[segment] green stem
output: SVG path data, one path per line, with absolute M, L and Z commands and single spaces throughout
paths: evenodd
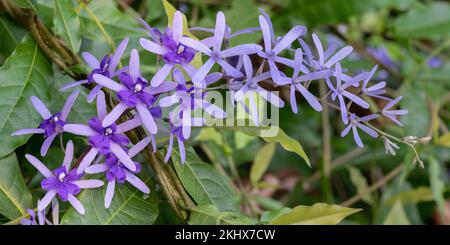
M 328 105 L 324 104 L 323 108 L 321 120 L 322 120 L 323 140 L 323 155 L 322 162 L 320 167 L 321 175 L 321 183 L 322 193 L 325 199 L 329 203 L 333 203 L 333 199 L 330 176 L 331 174 L 331 169 L 330 165 L 331 159 L 331 139 L 329 111 Z M 325 97 L 326 93 L 327 94 L 324 82 L 320 82 L 319 85 L 320 93 L 320 97 Z

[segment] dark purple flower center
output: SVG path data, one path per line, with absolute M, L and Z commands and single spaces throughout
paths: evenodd
M 147 92 L 145 90 L 148 85 L 147 82 L 140 77 L 137 78 L 136 81 L 133 81 L 130 75 L 126 73 L 120 73 L 119 76 L 119 80 L 125 85 L 126 89 L 122 90 L 117 93 L 117 98 L 123 103 L 130 107 L 135 107 L 139 101 L 148 106 L 150 106 L 156 101 L 156 97 Z
M 268 61 L 269 60 L 273 60 L 276 56 L 274 52 L 272 51 L 270 51 L 266 53 Z
M 110 78 L 111 75 L 108 68 L 109 68 L 110 62 L 110 57 L 109 55 L 105 55 L 102 59 L 100 63 L 100 67 L 95 69 L 89 74 L 88 79 L 88 83 L 92 83 L 94 81 L 93 79 L 93 75 L 95 74 L 99 74 L 104 76 Z
M 182 44 L 177 43 L 172 37 L 172 33 L 170 29 L 166 29 L 165 34 L 161 37 L 161 41 L 162 45 L 169 51 L 167 53 L 163 55 L 163 59 L 164 59 L 166 63 L 173 64 L 178 64 L 189 63 L 194 58 L 195 54 L 194 50 Z
M 103 127 L 101 121 L 95 117 L 89 120 L 89 125 L 97 134 L 89 137 L 89 144 L 94 147 L 98 149 L 101 153 L 105 155 L 110 153 L 110 145 L 111 141 L 112 141 L 122 146 L 128 145 L 129 141 L 127 137 L 121 134 L 116 134 L 115 132 L 117 128 L 116 124 L 113 124 L 107 127 Z
M 57 113 L 49 118 L 42 121 L 42 123 L 38 127 L 45 130 L 44 136 L 47 137 L 55 133 L 61 133 L 63 130 L 63 126 L 65 125 L 65 121 L 61 119 L 61 113 Z
M 54 176 L 46 178 L 41 181 L 41 186 L 44 190 L 51 191 L 49 190 L 56 191 L 58 195 L 62 201 L 68 201 L 68 194 L 76 195 L 80 192 L 80 188 L 75 184 L 71 182 L 78 180 L 80 180 L 83 175 L 81 174 L 76 174 L 76 169 L 72 169 L 69 173 L 64 166 L 58 168 L 53 171 Z
M 107 154 L 105 158 L 105 164 L 107 165 L 108 169 L 106 173 L 106 177 L 108 181 L 116 180 L 120 183 L 124 183 L 126 179 L 126 176 L 125 171 L 129 171 L 118 159 L 118 158 L 111 154 Z M 138 162 L 134 162 L 136 167 L 136 171 L 132 172 L 138 174 L 141 170 L 141 166 Z
M 214 60 L 216 61 L 220 59 L 220 53 L 216 51 L 212 51 L 211 56 L 210 57 Z

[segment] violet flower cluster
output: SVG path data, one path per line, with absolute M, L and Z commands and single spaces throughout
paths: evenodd
M 115 185 L 127 182 L 145 194 L 151 192 L 145 183 L 136 176 L 141 170 L 141 165 L 131 159 L 151 143 L 153 152 L 157 149 L 155 134 L 168 134 L 166 162 L 170 160 L 176 141 L 182 162 L 186 162 L 185 142 L 191 137 L 191 127 L 204 125 L 204 118 L 195 117 L 193 111 L 202 110 L 213 118 L 222 119 L 228 117 L 224 109 L 204 99 L 208 91 L 225 89 L 231 92 L 232 100 L 244 108 L 256 126 L 261 125 L 259 109 L 254 99 L 255 94 L 277 107 L 285 107 L 285 102 L 273 91 L 267 90 L 264 82 L 290 90 L 289 103 L 294 113 L 299 112 L 296 95 L 297 91 L 315 111 L 321 112 L 324 105 L 336 103 L 340 113 L 340 119 L 346 125 L 340 136 L 345 137 L 351 130 L 357 147 L 363 147 L 360 130 L 375 139 L 379 134 L 367 123 L 383 115 L 402 127 L 398 117 L 408 112 L 393 108 L 402 98 L 390 99 L 385 93 L 386 82 L 373 83 L 376 66 L 369 72 L 363 72 L 354 76 L 347 74 L 340 62 L 350 55 L 353 49 L 350 45 L 338 50 L 336 45 L 325 48 L 317 34 L 312 34 L 313 45 L 307 45 L 307 27 L 295 26 L 284 35 L 277 37 L 269 16 L 261 10 L 258 27 L 232 32 L 223 13 L 218 11 L 214 28 L 193 27 L 190 31 L 202 31 L 213 35 L 202 40 L 185 35 L 183 17 L 180 11 L 174 13 L 172 24 L 162 31 L 152 27 L 140 20 L 149 35 L 138 40 L 144 50 L 140 55 L 135 47 L 130 50 L 129 60 L 124 67 L 120 67 L 122 55 L 126 52 L 129 39 L 125 38 L 111 55 L 107 54 L 100 60 L 86 52 L 82 54 L 86 64 L 92 69 L 86 79 L 67 84 L 60 89 L 65 90 L 81 85 L 93 85 L 87 99 L 90 103 L 96 98 L 97 116 L 90 119 L 86 125 L 67 120 L 70 110 L 79 94 L 78 89 L 71 93 L 60 112 L 53 113 L 36 97 L 31 97 L 31 103 L 43 119 L 38 128 L 17 130 L 13 135 L 32 134 L 43 134 L 45 139 L 40 154 L 44 156 L 55 138 L 67 132 L 86 138 L 89 145 L 72 169 L 74 149 L 72 142 L 68 141 L 62 166 L 51 171 L 34 156 L 26 155 L 27 160 L 45 177 L 40 186 L 47 192 L 38 203 L 37 217 L 45 216 L 47 206 L 58 199 L 71 204 L 80 214 L 84 214 L 84 207 L 75 196 L 83 189 L 101 187 L 104 183 L 99 179 L 87 179 L 92 174 L 104 174 L 106 181 L 105 207 L 109 208 L 113 200 Z M 163 63 L 152 77 L 142 73 L 140 62 L 140 56 L 156 55 Z M 374 114 L 357 115 L 351 106 L 369 109 L 368 98 L 374 98 L 386 101 L 386 106 Z M 230 46 L 231 40 L 237 36 L 257 32 L 261 33 L 262 44 L 252 43 Z M 148 136 L 133 146 L 125 133 L 139 127 L 145 130 Z M 313 83 L 323 83 L 328 89 L 327 96 L 321 99 L 310 90 Z M 46 220 L 38 221 L 35 213 L 30 211 L 30 218 L 23 224 L 43 224 Z M 108 111 L 104 91 L 109 91 L 115 107 Z M 198 68 L 193 65 L 194 57 L 201 57 L 204 62 Z M 119 122 L 125 113 L 130 120 Z M 210 86 L 220 81 L 224 85 L 217 87 Z

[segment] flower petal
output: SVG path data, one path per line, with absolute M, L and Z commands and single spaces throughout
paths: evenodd
M 89 127 L 90 126 L 79 124 L 65 124 L 63 128 L 65 132 L 67 132 L 78 135 L 85 136 L 92 136 L 96 134 L 96 132 Z
M 367 109 L 369 108 L 369 104 L 367 102 L 355 95 L 354 95 L 347 91 L 343 91 L 342 94 L 349 99 L 363 108 Z
M 219 11 L 216 16 L 216 22 L 214 32 L 215 45 L 214 43 L 213 49 L 214 51 L 218 51 L 222 49 L 221 48 L 224 36 L 226 26 L 225 19 L 223 12 Z
M 169 139 L 169 144 L 167 150 L 166 156 L 165 157 L 164 162 L 168 162 L 168 161 L 170 158 L 173 148 L 173 138 L 174 138 L 173 134 L 170 134 Z
M 90 165 L 97 155 L 99 150 L 96 148 L 91 148 L 88 153 L 84 156 L 77 169 L 77 172 L 75 173 L 79 174 L 83 173 L 86 168 Z
M 319 58 L 319 62 L 322 66 L 324 63 L 324 58 L 323 47 L 319 38 L 314 32 L 312 35 L 313 41 L 316 47 Z
M 154 42 L 144 38 L 140 38 L 139 41 L 142 47 L 152 53 L 158 54 L 159 55 L 163 55 L 167 52 L 165 48 L 162 46 Z
M 201 83 L 204 79 L 213 66 L 215 62 L 212 58 L 210 58 L 196 71 L 192 78 L 192 82 L 195 84 L 201 84 Z
M 78 213 L 83 215 L 85 214 L 85 210 L 83 206 L 78 200 L 78 199 L 71 194 L 68 194 L 68 200 L 69 202 L 72 206 Z
M 131 171 L 136 171 L 136 167 L 134 163 L 124 150 L 117 144 L 113 142 L 111 142 L 110 149 L 119 160 L 125 166 Z
M 324 66 L 329 68 L 349 55 L 353 50 L 354 49 L 350 46 L 346 46 L 340 50 L 334 55 L 324 64 L 323 64 Z
M 363 148 L 361 147 L 365 147 L 364 146 L 362 142 L 356 127 L 352 127 L 353 135 L 356 143 L 358 147 Z
M 124 133 L 137 127 L 141 125 L 141 121 L 139 117 L 135 117 L 135 118 L 128 120 L 118 125 L 117 124 L 116 134 L 119 134 Z
M 55 196 L 57 192 L 52 190 L 49 190 L 45 195 L 38 203 L 38 212 L 40 212 L 46 209 L 46 208 L 50 203 Z
M 136 176 L 128 171 L 125 171 L 126 176 L 126 180 L 135 187 L 142 192 L 146 194 L 150 193 L 150 189 L 145 185 L 145 183 Z
M 165 80 L 172 70 L 172 68 L 175 66 L 172 64 L 166 64 L 162 66 L 153 77 L 150 82 L 152 87 L 157 87 L 161 85 Z
M 111 58 L 110 63 L 108 69 L 111 74 L 115 71 L 116 68 L 119 63 L 122 56 L 126 48 L 129 41 L 129 38 L 127 37 L 125 38 L 124 38 L 118 46 L 116 50 Z
M 54 139 L 54 138 L 59 134 L 55 132 L 55 133 L 52 134 L 47 137 L 44 141 L 41 147 L 40 152 L 41 156 L 45 156 L 47 152 L 50 147 L 50 146 Z
M 66 146 L 64 159 L 63 161 L 63 165 L 66 169 L 66 171 L 69 171 L 71 163 L 72 163 L 74 151 L 73 142 L 70 140 L 69 140 Z
M 293 112 L 296 113 L 298 112 L 296 97 L 295 92 L 295 86 L 291 86 L 290 91 L 290 101 L 291 107 Z
M 89 93 L 87 97 L 87 101 L 90 103 L 95 99 L 97 95 L 100 91 L 102 87 L 102 86 L 97 84 Z
M 61 111 L 61 119 L 65 121 L 66 120 L 69 113 L 76 99 L 79 94 L 79 90 L 75 90 L 67 99 Z
M 99 68 L 100 66 L 100 64 L 98 60 L 95 56 L 88 52 L 83 52 L 82 55 L 84 61 L 93 69 Z
M 105 164 L 92 164 L 92 165 L 88 167 L 85 169 L 85 173 L 91 174 L 95 174 L 105 172 L 110 168 Z
M 41 134 L 45 133 L 45 130 L 40 128 L 30 128 L 28 129 L 21 129 L 16 131 L 11 134 L 11 136 L 15 136 L 27 134 Z
M 264 16 L 260 15 L 259 18 L 259 22 L 263 36 L 264 42 L 265 51 L 267 52 L 271 51 L 272 41 L 272 39 L 271 30 L 268 22 Z
M 316 97 L 311 93 L 302 85 L 298 83 L 296 86 L 297 88 L 309 104 L 314 109 L 319 112 L 322 111 L 322 106 Z
M 109 208 L 111 204 L 112 200 L 114 196 L 115 190 L 115 180 L 112 180 L 108 182 L 104 199 L 104 202 L 105 208 Z
M 139 116 L 144 126 L 149 132 L 151 134 L 156 134 L 157 132 L 157 126 L 153 118 L 153 117 L 149 111 L 143 104 L 139 103 L 136 106 L 136 108 L 139 114 Z
M 54 176 L 52 172 L 39 160 L 35 157 L 29 154 L 26 154 L 25 156 L 28 161 L 43 175 L 47 178 Z
M 131 52 L 130 56 L 129 67 L 129 74 L 134 82 L 135 81 L 136 81 L 139 76 L 141 75 L 140 72 L 140 68 L 139 55 L 137 50 L 135 49 L 134 48 Z
M 121 90 L 126 89 L 122 85 L 116 82 L 109 78 L 99 74 L 95 74 L 94 73 L 93 78 L 95 81 L 97 83 L 101 85 L 117 92 Z
M 378 133 L 376 131 L 369 127 L 363 124 L 359 123 L 357 125 L 358 129 L 359 128 L 369 135 L 374 138 L 378 137 Z
M 59 91 L 63 91 L 68 89 L 74 87 L 84 84 L 85 84 L 89 81 L 86 79 L 82 80 L 81 80 L 68 83 L 62 86 L 59 90 Z
M 36 110 L 41 116 L 43 119 L 47 119 L 51 117 L 52 115 L 51 113 L 41 100 L 37 97 L 35 96 L 31 96 L 30 99 L 32 104 Z
M 128 107 L 128 106 L 123 103 L 119 103 L 112 109 L 110 113 L 107 114 L 104 118 L 102 122 L 102 126 L 105 127 L 109 126 L 116 122 L 116 121 L 124 112 Z
M 132 147 L 128 150 L 128 154 L 131 158 L 138 154 L 140 152 L 150 143 L 151 139 L 150 137 L 145 137 L 145 138 L 137 143 Z
M 181 37 L 179 42 L 189 47 L 207 55 L 210 56 L 212 52 L 206 45 L 201 42 L 188 37 Z
M 175 42 L 177 43 L 179 42 L 179 38 L 183 35 L 183 21 L 182 14 L 180 11 L 176 11 L 173 16 L 172 25 L 172 36 Z
M 272 51 L 276 54 L 278 54 L 285 49 L 291 45 L 294 40 L 295 42 L 295 40 L 306 32 L 306 28 L 302 26 L 295 26 L 279 41 L 273 49 Z
M 97 188 L 103 186 L 104 182 L 100 180 L 94 179 L 89 179 L 85 180 L 81 180 L 73 181 L 71 182 L 76 185 L 80 188 L 85 189 Z
M 254 44 L 243 44 L 241 45 L 235 46 L 227 49 L 220 52 L 220 54 L 222 58 L 226 58 L 230 57 L 243 55 L 246 54 L 251 54 L 256 53 L 262 49 L 261 46 Z
M 238 70 L 234 67 L 229 64 L 224 60 L 222 59 L 218 59 L 217 62 L 225 71 L 225 72 L 228 76 L 235 77 L 241 77 L 243 74 Z

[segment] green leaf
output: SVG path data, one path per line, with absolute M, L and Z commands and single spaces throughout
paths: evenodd
M 260 137 L 269 143 L 278 143 L 286 150 L 295 153 L 304 159 L 308 166 L 311 166 L 309 159 L 300 143 L 294 139 L 290 137 L 280 128 L 276 126 L 266 127 L 260 127 L 238 126 L 234 126 L 230 127 L 220 127 L 229 130 L 238 131 L 244 133 L 251 136 L 256 136 Z M 273 137 L 272 132 L 277 132 Z M 267 132 L 270 131 L 270 133 Z
M 373 204 L 373 200 L 374 201 L 372 197 L 368 191 L 368 186 L 367 181 L 360 171 L 357 169 L 353 167 L 349 167 L 348 169 L 350 176 L 350 178 L 353 184 L 356 188 L 357 189 L 357 193 L 359 194 L 368 193 L 362 196 L 362 200 L 363 200 L 369 204 Z
M 31 194 L 26 185 L 21 173 L 16 155 L 13 153 L 1 159 L 0 160 L 0 213 L 11 220 L 19 217 L 26 214 L 26 208 L 32 208 L 32 198 Z
M 72 51 L 76 53 L 79 49 L 81 44 L 80 27 L 80 23 L 79 16 L 75 9 L 73 5 L 72 0 L 54 0 L 55 12 L 53 21 L 55 27 L 54 29 L 56 34 L 64 38 L 67 43 Z
M 284 207 L 276 210 L 267 211 L 265 212 L 261 215 L 260 222 L 264 224 L 268 224 L 271 220 L 273 220 L 279 216 L 287 213 L 291 211 L 291 208 Z
M 227 23 L 230 27 L 233 33 L 239 30 L 247 28 L 258 27 L 259 22 L 258 21 L 259 12 L 254 0 L 233 0 L 231 4 L 231 10 L 225 11 L 225 15 L 227 19 Z M 231 40 L 231 45 L 234 46 L 246 43 L 254 43 L 258 42 L 260 38 L 260 32 L 256 32 L 252 34 L 247 34 L 241 35 L 236 37 Z
M 15 137 L 10 134 L 19 129 L 28 128 L 34 128 L 38 126 L 42 119 L 28 100 L 33 95 L 45 100 L 49 92 L 49 88 L 46 82 L 52 75 L 51 65 L 31 38 L 26 37 L 22 43 L 17 46 L 15 50 L 0 69 L 0 116 L 0 137 L 3 141 L 0 145 L 0 157 L 8 155 L 16 148 L 24 144 L 30 137 L 30 135 Z
M 195 141 L 212 141 L 216 143 L 218 145 L 222 145 L 223 141 L 222 136 L 215 128 L 202 128 L 198 134 L 195 138 Z
M 410 38 L 445 38 L 450 37 L 449 31 L 450 27 L 450 6 L 448 3 L 442 2 L 432 2 L 431 4 L 425 5 L 417 5 L 416 8 L 397 18 L 394 24 L 395 33 L 399 36 Z
M 15 22 L 13 21 L 9 18 L 5 16 L 1 16 L 0 19 L 0 36 L 2 37 L 0 40 L 0 54 L 4 56 L 4 58 L 8 57 L 14 50 L 18 44 L 19 44 L 21 39 L 22 39 L 26 32 L 26 31 Z
M 200 160 L 192 147 L 186 147 L 186 161 L 184 164 L 180 163 L 180 157 L 178 152 L 174 150 L 172 153 L 172 158 L 175 169 L 184 187 L 198 205 L 206 205 L 211 204 L 216 206 L 221 211 L 237 210 L 237 205 L 236 194 L 229 182 L 220 172 L 212 166 Z
M 162 0 L 165 11 L 168 18 L 168 26 L 170 27 L 172 26 L 173 16 L 177 10 L 174 6 L 170 4 L 167 0 Z M 198 40 L 198 38 L 196 37 L 189 31 L 187 17 L 183 14 L 182 13 L 183 25 L 183 34 L 196 40 Z M 191 63 L 194 67 L 198 68 L 202 66 L 202 62 L 201 55 L 200 53 L 197 53 Z
M 293 224 L 298 225 L 335 225 L 341 222 L 345 218 L 350 215 L 355 213 L 361 211 L 361 209 L 355 209 L 336 205 L 332 205 L 323 203 L 317 203 L 312 206 L 303 206 L 301 205 L 294 208 L 289 212 L 278 216 L 269 222 L 272 225 L 289 225 Z
M 401 202 L 402 201 L 397 201 L 392 207 L 386 217 L 383 223 L 385 225 L 410 225 L 411 223 L 408 218 L 406 213 Z
M 431 190 L 432 190 L 433 197 L 436 203 L 441 214 L 444 214 L 445 210 L 445 203 L 446 201 L 444 195 L 445 188 L 445 184 L 442 178 L 442 173 L 444 172 L 436 158 L 430 156 L 428 160 L 429 160 L 429 174 Z
M 433 201 L 433 194 L 431 188 L 430 188 L 426 186 L 421 186 L 414 189 L 407 191 L 401 192 L 393 196 L 392 196 L 385 201 L 385 203 L 391 205 L 397 202 L 397 201 L 401 201 L 404 204 L 415 204 L 421 202 Z
M 271 162 L 276 149 L 276 144 L 274 143 L 270 143 L 265 145 L 256 153 L 255 158 L 250 170 L 250 179 L 252 184 L 254 185 L 259 181 L 266 171 L 270 163 Z
M 416 88 L 414 83 L 410 86 L 409 86 L 402 90 L 403 98 L 401 102 L 401 108 L 409 110 L 409 112 L 415 112 L 413 113 L 409 113 L 401 118 L 402 121 L 405 125 L 405 135 L 411 135 L 420 137 L 426 135 L 429 126 L 429 122 L 430 114 L 429 109 L 427 105 L 427 97 L 424 90 L 420 90 Z
M 253 219 L 237 212 L 223 211 L 218 210 L 216 206 L 212 205 L 200 205 L 202 206 L 197 206 L 191 209 L 191 215 L 189 221 L 189 225 L 255 225 L 257 221 Z
M 128 183 L 122 184 L 116 184 L 115 194 L 110 207 L 107 210 L 104 206 L 104 197 L 106 189 L 106 186 L 98 189 L 89 189 L 85 190 L 77 197 L 84 206 L 86 213 L 83 215 L 78 214 L 72 207 L 62 216 L 61 224 L 72 225 L 123 225 L 127 224 L 144 225 L 154 224 L 158 215 L 158 203 L 157 196 L 155 192 L 150 177 L 144 182 L 152 189 L 151 193 L 147 196 L 132 186 Z

